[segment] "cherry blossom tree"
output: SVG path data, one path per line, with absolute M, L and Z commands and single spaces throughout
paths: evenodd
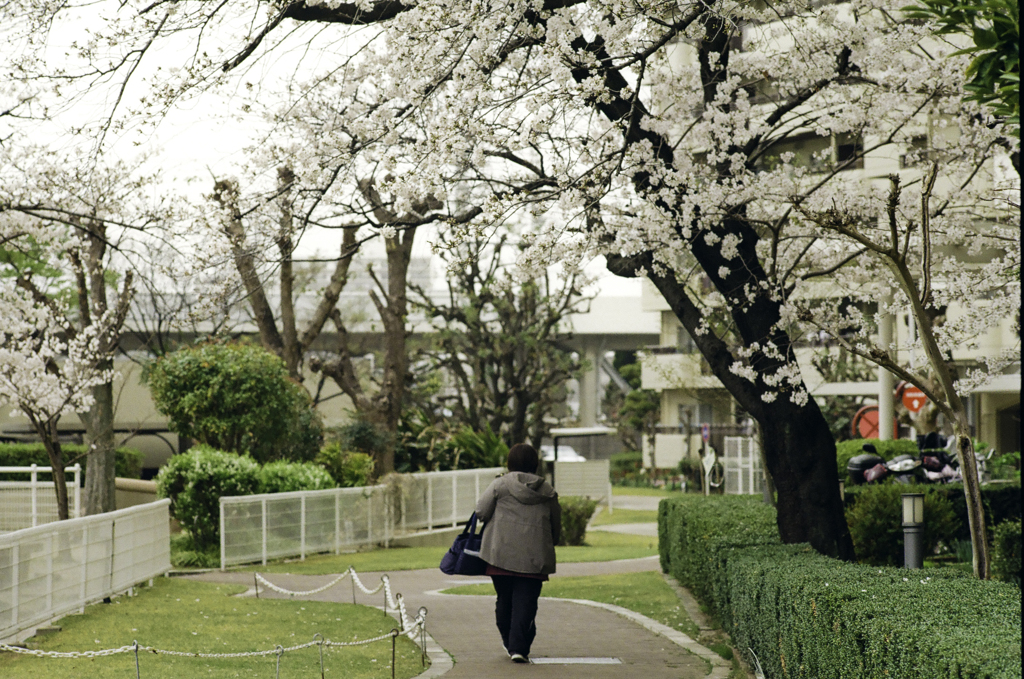
M 6 382 L 3 392 L 25 413 L 45 443 L 55 470 L 66 462 L 56 439 L 57 420 L 69 411 L 77 412 L 85 427 L 89 447 L 85 486 L 88 515 L 115 509 L 113 360 L 134 291 L 135 271 L 139 264 L 134 255 L 131 240 L 171 214 L 159 200 L 151 201 L 144 188 L 150 179 L 133 175 L 133 169 L 119 162 L 103 167 L 81 159 L 76 153 L 35 145 L 22 138 L 10 138 L 0 152 L 4 169 L 0 178 L 0 242 L 6 253 L 1 271 L 7 281 L 5 319 L 12 331 L 4 337 Z
M 965 396 L 972 387 L 979 386 L 1020 358 L 1020 344 L 987 355 L 973 365 L 953 362 L 953 353 L 963 347 L 976 346 L 991 331 L 999 331 L 1001 325 L 1014 324 L 1019 338 L 1020 278 L 1020 246 L 1019 205 L 999 204 L 981 196 L 951 192 L 938 208 L 931 203 L 940 168 L 937 161 L 914 189 L 918 209 L 906 208 L 900 175 L 891 175 L 883 212 L 838 204 L 823 211 L 800 210 L 805 217 L 824 231 L 822 241 L 837 240 L 832 245 L 838 249 L 853 244 L 866 250 L 859 267 L 842 267 L 833 274 L 833 283 L 845 291 L 848 301 L 858 300 L 860 304 L 839 304 L 793 299 L 791 309 L 805 321 L 827 331 L 845 348 L 921 389 L 952 425 L 963 480 L 972 539 L 974 574 L 981 579 L 989 578 L 988 538 Z M 904 346 L 879 344 L 875 318 L 885 314 L 908 315 L 916 327 L 916 337 Z M 899 360 L 897 350 L 922 352 L 928 371 Z M 864 313 L 870 300 L 883 300 L 874 315 Z M 939 319 L 955 309 L 956 317 Z
M 100 77 L 123 84 L 135 78 L 153 85 L 145 105 L 170 109 L 189 93 L 224 84 L 236 88 L 262 66 L 281 59 L 310 75 L 309 87 L 284 93 L 300 103 L 327 77 L 350 93 L 372 94 L 373 104 L 350 107 L 331 123 L 382 144 L 380 170 L 392 173 L 382 205 L 369 201 L 380 224 L 397 230 L 426 198 L 480 207 L 474 223 L 484 228 L 529 213 L 547 213 L 549 226 L 519 261 L 525 273 L 535 273 L 552 261 L 604 255 L 612 273 L 647 277 L 660 291 L 723 385 L 759 424 L 767 464 L 778 491 L 778 525 L 784 542 L 808 542 L 825 554 L 854 557 L 838 493 L 834 441 L 820 410 L 807 393 L 793 345 L 804 329 L 789 307 L 794 296 L 827 297 L 830 276 L 871 259 L 867 246 L 831 238 L 831 232 L 805 214 L 823 213 L 835 203 L 858 206 L 858 215 L 885 202 L 867 176 L 874 164 L 916 182 L 915 167 L 935 154 L 966 197 L 989 203 L 1005 176 L 997 156 L 1016 153 L 1020 142 L 1004 123 L 962 97 L 967 58 L 934 32 L 934 26 L 904 18 L 899 1 L 867 0 L 817 7 L 794 1 L 762 5 L 717 1 L 534 0 L 492 5 L 455 0 L 266 3 L 253 0 L 217 3 L 159 1 L 109 10 L 106 26 L 81 42 L 78 88 L 89 92 Z M 141 73 L 155 44 L 191 46 L 178 71 Z M 711 323 L 692 291 L 690 269 L 698 271 L 725 323 Z M 43 7 L 40 13 L 70 14 L 73 7 Z M 21 34 L 39 18 L 16 17 Z

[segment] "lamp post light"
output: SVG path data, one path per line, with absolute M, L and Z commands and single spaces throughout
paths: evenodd
M 924 495 L 919 493 L 902 494 L 902 523 L 904 534 L 904 552 L 905 568 L 912 569 L 922 569 L 923 554 L 924 506 Z

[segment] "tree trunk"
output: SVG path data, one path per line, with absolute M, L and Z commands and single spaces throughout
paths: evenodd
M 69 507 L 68 492 L 65 473 L 65 462 L 58 436 L 56 419 L 44 422 L 40 421 L 32 415 L 26 412 L 37 433 L 41 438 L 50 460 L 58 510 L 58 520 L 69 520 Z
M 115 456 L 113 390 L 112 384 L 108 382 L 92 387 L 94 403 L 90 410 L 79 415 L 86 425 L 87 443 L 89 447 L 85 483 L 85 515 L 91 515 L 114 511 L 116 507 L 115 473 Z M 102 368 L 109 369 L 109 365 Z
M 965 413 L 958 412 L 953 426 L 957 444 L 957 454 L 963 479 L 964 492 L 972 541 L 973 573 L 978 579 L 990 579 L 987 531 L 983 506 L 979 488 L 980 486 L 974 449 Z
M 677 280 L 675 272 L 667 269 L 663 275 L 652 270 L 653 255 L 649 251 L 633 258 L 607 257 L 608 268 L 617 275 L 634 276 L 638 270 L 645 270 L 708 362 L 713 373 L 736 400 L 757 422 L 761 430 L 765 460 L 777 490 L 777 518 L 780 537 L 785 544 L 807 542 L 820 553 L 852 562 L 855 555 L 840 496 L 835 443 L 829 426 L 813 398 L 800 405 L 792 401 L 790 392 L 780 392 L 764 383 L 764 375 L 787 365 L 764 354 L 755 354 L 751 361 L 757 375 L 753 382 L 732 372 L 736 359 L 725 341 L 701 327 L 703 312 L 689 297 L 684 285 Z M 753 304 L 732 314 L 741 332 L 762 341 L 768 338 L 789 361 L 794 361 L 788 335 L 773 326 L 778 312 L 778 303 L 760 295 Z M 755 260 L 748 260 L 746 271 L 755 274 L 760 272 Z M 806 389 L 802 383 L 791 386 L 791 390 Z

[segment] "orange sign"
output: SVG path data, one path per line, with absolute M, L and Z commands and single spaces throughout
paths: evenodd
M 917 413 L 927 401 L 927 398 L 921 390 L 914 386 L 908 385 L 903 389 L 902 398 L 903 405 L 911 412 Z

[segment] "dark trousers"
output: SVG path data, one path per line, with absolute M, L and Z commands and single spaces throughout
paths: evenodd
M 509 653 L 517 653 L 528 657 L 536 632 L 535 619 L 543 581 L 533 578 L 499 575 L 491 576 L 497 594 L 496 613 L 496 622 L 504 645 Z

